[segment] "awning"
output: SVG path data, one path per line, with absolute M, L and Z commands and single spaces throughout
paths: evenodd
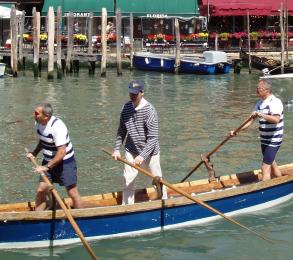
M 55 13 L 59 5 L 60 7 L 61 5 L 62 10 L 65 15 L 69 13 L 69 12 L 73 12 L 75 17 L 85 17 L 89 16 L 90 12 L 93 12 L 94 16 L 101 16 L 102 8 L 106 8 L 108 16 L 113 16 L 114 14 L 114 1 L 110 0 L 45 0 L 44 3 L 42 10 L 42 15 L 46 15 L 50 6 L 51 6 L 55 7 L 54 8 Z
M 278 16 L 279 16 L 280 12 L 279 13 L 280 5 L 280 1 L 272 1 L 272 14 Z M 289 15 L 293 15 L 293 1 L 291 0 L 287 0 L 287 5 L 288 3 L 287 9 L 288 7 L 288 13 Z M 284 0 L 283 3 L 283 10 L 285 10 L 286 6 L 286 0 Z
M 198 11 L 198 5 L 197 0 L 171 0 L 173 1 L 167 0 L 116 0 L 116 8 L 120 8 L 123 15 L 128 15 L 133 12 L 133 16 L 140 17 L 160 18 L 177 17 L 193 17 L 198 16 L 199 12 Z
M 7 7 L 1 5 L 3 4 L 0 4 L 0 18 L 3 19 L 10 19 L 11 12 L 11 8 L 9 8 L 12 6 L 14 6 L 10 4 L 10 6 L 10 7 Z M 18 16 L 22 14 L 22 12 L 18 10 L 16 10 L 16 15 Z
M 202 4 L 200 9 L 201 11 L 201 15 L 209 16 L 246 16 L 248 11 L 250 15 L 270 15 L 271 13 L 272 6 L 270 2 L 271 0 L 229 0 L 221 1 L 223 0 L 202 0 Z

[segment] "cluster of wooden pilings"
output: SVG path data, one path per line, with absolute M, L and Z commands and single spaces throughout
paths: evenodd
M 94 74 L 97 60 L 97 54 L 93 52 L 92 34 L 93 20 L 93 16 L 92 12 L 87 18 L 88 30 L 87 39 L 88 37 L 88 46 L 86 54 L 83 52 L 78 54 L 78 59 L 73 58 L 74 28 L 74 16 L 72 12 L 66 17 L 67 21 L 67 47 L 64 49 L 61 42 L 62 32 L 62 12 L 61 7 L 57 7 L 56 18 L 53 7 L 50 7 L 47 14 L 47 52 L 45 56 L 40 54 L 40 37 L 41 17 L 34 7 L 32 12 L 33 56 L 33 69 L 35 77 L 39 77 L 41 68 L 42 60 L 41 56 L 47 60 L 48 66 L 48 71 L 47 75 L 48 79 L 54 79 L 54 66 L 56 61 L 57 73 L 57 78 L 61 78 L 66 73 L 78 72 L 79 68 L 79 60 L 88 61 L 89 74 Z M 25 14 L 24 11 L 21 16 L 16 17 L 16 9 L 12 7 L 10 20 L 11 32 L 11 67 L 13 76 L 17 77 L 19 68 L 20 70 L 24 69 L 25 58 L 23 52 L 23 38 Z M 100 71 L 101 76 L 106 76 L 107 58 L 107 39 L 106 35 L 107 19 L 107 12 L 104 7 L 102 10 L 101 29 L 101 52 L 100 57 L 101 62 Z M 121 19 L 122 21 L 121 11 L 118 9 L 116 13 L 116 36 L 117 40 L 116 45 L 117 75 L 122 75 L 121 40 Z M 129 48 L 130 58 L 130 70 L 133 66 L 133 17 L 130 13 L 130 44 Z

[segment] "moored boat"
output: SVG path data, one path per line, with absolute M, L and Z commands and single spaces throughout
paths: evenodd
M 260 70 L 267 69 L 269 70 L 271 75 L 280 74 L 281 74 L 281 62 L 271 58 L 261 57 L 255 55 L 251 55 L 251 66 L 256 69 Z M 293 73 L 293 66 L 289 65 L 290 64 L 285 64 L 284 67 L 284 73 Z M 241 57 L 243 61 L 248 62 L 249 58 L 249 55 L 245 52 L 241 52 Z
M 180 60 L 180 72 L 184 73 L 205 74 L 225 74 L 230 72 L 230 69 L 231 65 L 227 60 L 227 55 L 225 52 L 219 51 L 204 51 L 203 53 L 203 57 L 202 59 L 191 57 L 182 57 Z
M 72 209 L 71 212 L 87 240 L 102 239 L 115 237 L 136 235 L 203 223 L 217 219 L 218 215 L 180 195 L 176 191 L 168 189 L 168 200 L 162 200 L 156 199 L 157 195 L 154 188 L 147 188 L 136 191 L 136 203 L 132 205 L 121 205 L 121 192 L 115 192 L 83 197 L 86 207 L 82 209 Z M 271 207 L 287 200 L 293 197 L 293 164 L 280 166 L 282 173 L 287 175 L 266 181 L 261 181 L 260 170 L 224 176 L 220 177 L 217 182 L 210 182 L 206 179 L 175 184 L 174 186 L 201 200 L 220 211 L 228 215 L 250 212 Z M 0 204 L 0 249 L 17 248 L 46 247 L 54 245 L 62 245 L 76 243 L 80 241 L 65 216 L 63 210 L 34 211 L 34 202 L 24 202 L 26 203 Z M 70 199 L 65 199 L 66 203 L 70 206 Z
M 4 63 L 0 63 L 0 78 L 4 76 L 6 64 Z
M 174 57 L 166 55 L 155 54 L 147 52 L 143 52 L 133 55 L 133 63 L 136 68 L 142 70 L 149 70 L 163 72 L 174 72 L 175 65 L 175 61 Z

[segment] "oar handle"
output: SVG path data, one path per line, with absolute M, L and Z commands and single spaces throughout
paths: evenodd
M 182 195 L 194 202 L 208 209 L 218 215 L 219 215 L 228 221 L 241 227 L 247 230 L 252 233 L 268 242 L 272 243 L 272 241 L 259 233 L 247 227 L 228 216 L 224 214 L 219 211 L 198 198 L 192 196 L 187 193 L 181 189 L 180 189 L 161 178 L 160 183 L 164 185 Z M 145 175 L 153 179 L 154 177 L 151 173 L 137 165 L 130 162 L 125 159 L 121 158 L 116 159 L 134 168 Z M 108 149 L 104 148 L 102 150 L 109 155 L 111 155 L 112 151 Z
M 71 224 L 77 235 L 78 235 L 86 249 L 91 256 L 94 260 L 98 259 L 95 254 L 91 248 L 89 244 L 85 239 L 83 234 L 73 217 L 72 215 L 64 203 L 57 191 L 51 183 L 47 176 L 46 177 L 45 173 L 41 173 L 40 175 L 46 184 L 52 187 L 52 189 L 51 191 L 56 199 L 60 206 L 63 210 L 66 216 Z M 30 161 L 32 162 L 35 167 L 37 167 L 39 166 L 34 157 L 29 157 Z M 28 154 L 29 152 L 29 151 L 26 147 L 25 150 Z
M 220 149 L 226 142 L 232 138 L 232 136 L 227 136 L 222 142 L 211 151 L 207 154 L 206 155 L 205 157 L 209 159 L 212 155 Z M 184 182 L 187 178 L 191 176 L 193 172 L 194 172 L 202 165 L 203 161 L 200 161 L 183 179 L 179 182 Z M 249 121 L 253 119 L 253 117 L 252 115 L 248 117 L 238 128 L 234 130 L 234 133 L 237 134 Z

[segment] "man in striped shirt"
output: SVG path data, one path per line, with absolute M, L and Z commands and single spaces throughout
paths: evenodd
M 259 118 L 259 127 L 261 146 L 263 157 L 261 168 L 263 177 L 262 176 L 262 180 L 269 180 L 273 176 L 277 177 L 282 176 L 281 172 L 275 160 L 276 155 L 281 145 L 283 137 L 283 129 L 284 125 L 283 116 L 283 106 L 282 101 L 271 93 L 271 81 L 263 79 L 259 81 L 257 89 L 257 93 L 260 99 L 256 104 L 252 113 L 253 119 L 240 129 L 243 130 L 249 127 L 253 123 L 256 118 Z M 234 136 L 234 131 L 231 131 L 229 135 Z
M 59 183 L 61 186 L 65 186 L 68 194 L 72 200 L 74 208 L 82 208 L 82 201 L 77 186 L 77 168 L 75 160 L 73 147 L 66 127 L 62 120 L 53 116 L 53 111 L 52 106 L 48 103 L 41 103 L 36 106 L 34 110 L 35 126 L 39 138 L 39 142 L 33 152 L 27 154 L 27 158 L 36 157 L 41 150 L 43 151 L 43 159 L 42 166 L 36 167 L 36 172 L 40 173 L 46 173 L 47 177 L 53 182 Z M 49 187 L 41 178 L 37 188 L 36 203 L 35 210 L 44 210 L 47 208 L 46 195 Z
M 128 88 L 130 99 L 122 108 L 120 116 L 120 124 L 117 133 L 114 151 L 112 155 L 116 161 L 120 156 L 121 158 L 120 149 L 125 139 L 126 139 L 125 146 L 125 156 L 128 161 L 139 165 L 151 171 L 154 176 L 162 177 L 160 162 L 159 132 L 158 123 L 158 118 L 156 110 L 151 103 L 148 102 L 144 97 L 144 84 L 139 81 L 135 80 L 129 83 Z M 135 200 L 135 191 L 134 182 L 138 172 L 137 170 L 125 164 L 124 173 L 124 185 L 122 203 L 123 205 L 128 204 L 134 204 Z M 163 199 L 167 198 L 166 188 L 163 185 Z

